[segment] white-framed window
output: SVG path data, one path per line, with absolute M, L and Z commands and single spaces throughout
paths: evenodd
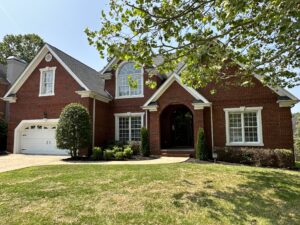
M 226 146 L 263 146 L 262 125 L 261 113 L 262 107 L 242 107 L 238 108 L 224 108 L 225 113 L 226 127 Z
M 141 140 L 141 136 L 140 132 L 144 122 L 144 113 L 119 113 L 115 114 L 115 139 L 118 141 L 124 142 L 133 141 L 139 141 Z
M 135 68 L 134 63 L 132 62 L 124 62 L 119 65 L 119 66 L 116 72 L 116 98 L 128 98 L 143 97 L 143 69 L 141 68 Z M 137 83 L 137 87 L 131 87 L 129 83 L 129 75 L 131 78 L 131 80 Z
M 48 67 L 40 69 L 40 89 L 39 96 L 52 96 L 54 95 L 55 81 L 55 73 L 56 67 Z

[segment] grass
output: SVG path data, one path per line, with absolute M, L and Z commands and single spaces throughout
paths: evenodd
M 300 224 L 300 172 L 294 171 L 214 164 L 184 164 L 153 165 L 68 165 L 33 167 L 0 174 L 0 224 L 6 225 L 13 224 L 108 224 L 224 224 Z

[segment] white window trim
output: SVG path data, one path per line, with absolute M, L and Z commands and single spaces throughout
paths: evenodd
M 54 96 L 55 94 L 55 75 L 56 67 L 44 67 L 46 68 L 41 68 L 40 71 L 40 84 L 39 93 L 39 97 L 50 96 Z M 45 71 L 53 71 L 53 92 L 50 94 L 42 94 L 41 92 L 42 90 L 43 72 L 47 72 Z
M 141 70 L 141 81 L 142 85 L 141 90 L 141 94 L 139 95 L 131 95 L 123 96 L 119 96 L 118 79 L 120 68 L 127 63 L 134 63 L 132 62 L 125 61 L 121 63 L 120 64 L 117 69 L 115 75 L 115 85 L 116 83 L 115 90 L 115 99 L 122 99 L 135 98 L 139 98 L 144 97 L 144 70 L 142 66 Z
M 144 125 L 144 114 L 146 113 L 142 112 L 136 113 L 126 112 L 128 113 L 116 113 L 114 114 L 115 118 L 115 140 L 118 141 L 119 141 L 119 118 L 122 117 L 129 117 L 140 116 L 141 118 L 141 129 Z M 131 141 L 131 120 L 129 120 L 129 141 Z
M 264 107 L 240 107 L 238 108 L 224 108 L 225 113 L 225 117 L 226 127 L 225 126 L 226 132 L 226 146 L 264 146 L 263 140 L 262 125 L 262 119 L 261 112 L 263 108 Z M 229 129 L 229 112 L 235 113 L 252 112 L 256 112 L 257 114 L 257 129 L 258 141 L 256 142 L 230 142 Z M 242 130 L 243 140 L 245 140 L 244 134 L 245 136 L 244 125 L 244 118 L 242 115 Z

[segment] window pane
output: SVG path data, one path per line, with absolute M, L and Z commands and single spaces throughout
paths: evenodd
M 229 141 L 232 142 L 241 142 L 243 141 L 242 134 L 241 114 L 242 113 L 229 113 Z
M 134 63 L 125 63 L 120 69 L 118 75 L 118 86 L 119 96 L 131 96 L 140 95 L 142 92 L 142 85 L 143 87 L 142 80 L 142 71 L 143 70 L 134 68 Z M 128 80 L 129 74 L 131 77 L 131 79 L 137 82 L 137 87 L 135 88 L 130 87 Z
M 140 131 L 141 129 L 141 117 L 139 116 L 137 117 L 131 117 L 131 140 L 134 141 L 140 141 L 141 137 Z
M 256 112 L 246 112 L 248 113 L 244 113 L 244 116 L 245 126 L 249 126 L 252 127 L 250 126 L 254 127 L 252 126 L 256 127 L 257 125 L 257 116 Z
M 255 112 L 246 112 L 248 113 L 244 113 L 245 133 L 245 142 L 258 142 L 257 122 L 257 113 Z
M 129 140 L 129 118 L 127 117 L 119 117 L 119 141 L 124 142 L 130 141 Z
M 245 141 L 248 142 L 258 142 L 258 139 L 257 128 L 245 128 Z
M 42 75 L 42 81 L 41 90 L 41 94 L 52 94 L 54 90 L 53 89 L 54 86 L 53 81 L 53 71 L 51 70 L 47 71 L 44 71 Z

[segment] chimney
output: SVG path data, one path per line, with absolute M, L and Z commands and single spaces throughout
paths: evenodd
M 27 64 L 25 61 L 14 56 L 11 56 L 7 58 L 7 74 L 6 74 L 8 82 L 11 84 L 13 84 L 18 78 L 25 69 L 27 65 Z

